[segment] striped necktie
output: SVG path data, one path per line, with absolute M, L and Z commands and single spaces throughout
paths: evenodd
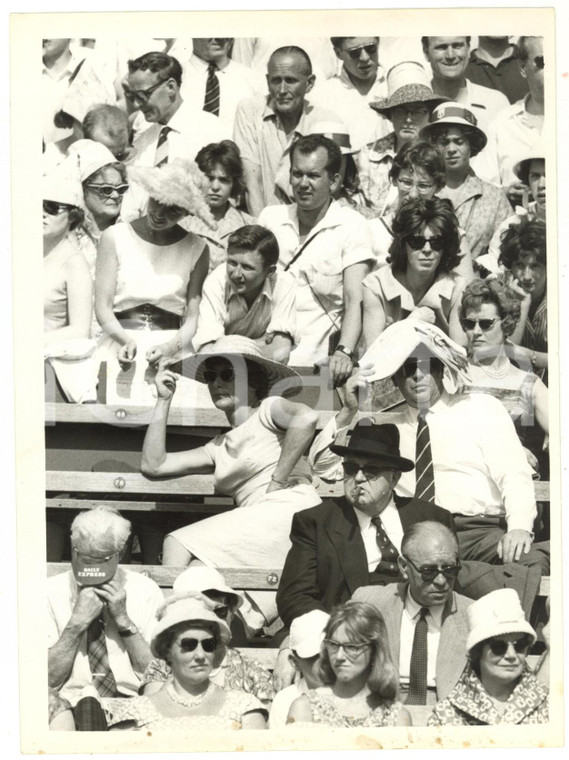
M 163 126 L 160 131 L 155 153 L 154 166 L 158 167 L 168 162 L 168 152 L 169 148 L 167 139 L 169 134 L 172 130 L 172 128 L 167 126 Z
M 220 92 L 219 81 L 217 75 L 217 65 L 211 61 L 208 66 L 208 70 L 206 82 L 206 86 L 203 110 L 219 117 L 220 103 Z
M 428 628 L 426 617 L 430 610 L 425 606 L 420 609 L 419 617 L 416 623 L 412 646 L 412 650 L 410 664 L 410 670 L 409 691 L 406 704 L 413 705 L 426 705 L 428 662 L 428 644 L 427 640 Z
M 418 424 L 416 438 L 416 449 L 415 466 L 416 484 L 415 497 L 433 503 L 435 502 L 435 490 L 434 473 L 431 448 L 429 429 L 424 412 L 420 412 L 418 418 Z
M 90 625 L 87 632 L 87 652 L 89 665 L 93 679 L 93 683 L 100 697 L 117 697 L 117 688 L 116 681 L 110 666 L 106 640 L 104 624 L 102 618 L 98 617 L 93 620 Z

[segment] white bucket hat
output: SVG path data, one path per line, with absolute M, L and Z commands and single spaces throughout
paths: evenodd
M 320 653 L 321 645 L 324 639 L 324 631 L 329 620 L 329 614 L 321 610 L 313 610 L 294 619 L 291 624 L 290 629 L 290 647 L 299 657 L 304 658 L 314 657 Z
M 302 378 L 297 372 L 285 365 L 264 357 L 260 349 L 254 341 L 248 337 L 237 335 L 223 336 L 213 343 L 206 345 L 200 352 L 177 363 L 170 369 L 205 384 L 204 373 L 204 363 L 207 358 L 222 357 L 234 362 L 238 367 L 239 361 L 246 360 L 260 366 L 267 373 L 269 391 L 279 382 L 279 395 L 287 397 L 297 394 L 302 388 Z
M 81 139 L 69 145 L 68 156 L 75 156 L 78 163 L 79 176 L 82 182 L 105 166 L 117 163 L 117 159 L 106 146 L 99 142 L 89 139 Z
M 466 646 L 468 653 L 479 643 L 501 635 L 513 633 L 524 633 L 530 636 L 533 644 L 537 637 L 535 631 L 525 618 L 517 592 L 513 589 L 505 588 L 488 593 L 473 603 L 467 610 L 469 629 Z
M 431 141 L 433 133 L 438 125 L 456 125 L 466 127 L 473 131 L 476 138 L 471 141 L 471 157 L 476 155 L 487 145 L 487 137 L 485 133 L 478 125 L 477 118 L 471 110 L 462 104 L 457 102 L 449 101 L 439 105 L 433 112 L 430 119 L 430 123 L 421 130 L 419 138 Z
M 545 160 L 546 151 L 544 142 L 540 139 L 532 148 L 526 151 L 513 167 L 513 172 L 518 178 L 523 180 L 523 176 L 526 170 L 525 164 L 537 159 L 541 159 Z
M 388 117 L 392 108 L 402 105 L 421 102 L 428 104 L 431 108 L 447 100 L 445 96 L 436 95 L 432 90 L 430 77 L 423 65 L 416 61 L 402 61 L 391 67 L 387 74 L 388 97 L 370 103 L 371 108 Z
M 352 147 L 349 132 L 346 126 L 342 123 L 338 121 L 331 121 L 321 121 L 314 124 L 310 129 L 310 134 L 320 134 L 326 137 L 336 143 L 340 149 L 342 155 L 357 154 L 358 150 Z
M 373 342 L 360 361 L 360 366 L 371 365 L 374 371 L 365 377 L 368 383 L 392 377 L 408 358 L 414 356 L 419 346 L 424 346 L 432 355 L 440 360 L 446 368 L 451 387 L 446 389 L 450 392 L 456 391 L 456 383 L 469 385 L 470 381 L 467 372 L 468 364 L 466 356 L 466 350 L 450 339 L 442 330 L 431 324 L 411 318 L 407 318 L 391 325 Z
M 230 630 L 226 623 L 215 614 L 214 610 L 218 603 L 214 603 L 202 594 L 195 592 L 188 592 L 184 594 L 172 594 L 157 612 L 158 621 L 152 635 L 150 646 L 153 654 L 159 656 L 155 645 L 160 635 L 170 628 L 180 623 L 185 623 L 189 626 L 193 623 L 207 623 L 212 625 L 215 631 L 216 638 L 220 644 L 224 646 L 228 644 L 231 637 Z
M 47 174 L 43 178 L 42 196 L 43 200 L 54 201 L 60 203 L 64 203 L 79 208 L 83 208 L 83 192 L 78 169 L 76 157 L 67 157 Z
M 195 566 L 184 570 L 175 580 L 173 584 L 173 592 L 179 594 L 196 591 L 203 593 L 210 591 L 217 591 L 234 597 L 234 605 L 236 609 L 244 603 L 243 595 L 228 586 L 223 577 L 215 568 L 204 566 Z

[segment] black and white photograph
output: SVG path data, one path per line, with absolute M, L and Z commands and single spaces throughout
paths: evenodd
M 20 720 L 22 753 L 143 752 L 560 747 L 564 742 L 561 514 L 560 272 L 557 185 L 561 167 L 556 114 L 568 92 L 556 65 L 555 8 L 501 8 L 138 12 L 13 13 L 10 19 L 13 304 Z

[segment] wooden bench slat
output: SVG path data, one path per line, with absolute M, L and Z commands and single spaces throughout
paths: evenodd
M 235 508 L 232 500 L 225 497 L 218 497 L 215 503 L 155 501 L 111 501 L 104 499 L 83 499 L 61 498 L 56 497 L 46 499 L 46 507 L 51 508 L 77 510 L 82 510 L 97 506 L 105 506 L 117 509 L 122 512 L 167 512 L 211 515 L 220 513 Z

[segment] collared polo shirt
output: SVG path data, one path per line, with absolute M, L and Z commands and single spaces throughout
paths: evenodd
M 527 80 L 521 74 L 519 54 L 517 45 L 512 45 L 510 54 L 495 64 L 479 56 L 477 50 L 472 50 L 466 72 L 468 79 L 476 84 L 500 91 L 507 97 L 511 104 L 525 97 L 528 92 Z

